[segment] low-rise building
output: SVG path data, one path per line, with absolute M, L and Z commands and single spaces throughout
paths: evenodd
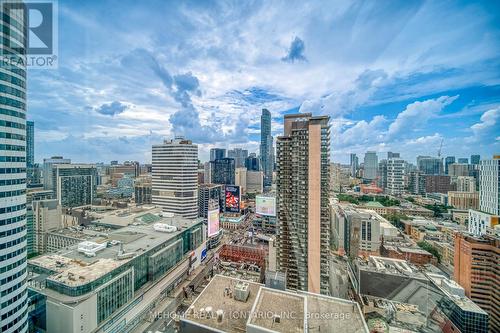
M 44 296 L 46 301 L 39 305 L 46 307 L 45 316 L 46 327 L 41 328 L 49 332 L 58 333 L 110 331 L 117 332 L 130 331 L 153 306 L 155 301 L 159 300 L 192 270 L 193 263 L 199 264 L 202 259 L 194 261 L 190 260 L 192 252 L 203 246 L 205 242 L 203 219 L 187 220 L 177 216 L 154 223 L 142 222 L 110 232 L 102 238 L 80 242 L 69 249 L 55 253 L 37 257 L 29 261 L 28 285 L 32 293 Z
M 330 204 L 332 236 L 331 242 L 333 247 L 338 253 L 342 255 L 347 253 L 350 257 L 356 257 L 359 255 L 364 255 L 379 254 L 382 239 L 387 240 L 397 237 L 399 233 L 396 227 L 395 227 L 373 210 L 357 208 L 349 204 L 338 203 L 334 200 L 331 200 Z
M 413 264 L 418 265 L 425 265 L 431 263 L 437 263 L 436 258 L 429 252 L 419 248 L 404 247 L 387 245 L 383 244 L 381 250 L 381 255 L 391 258 L 405 260 Z
M 477 209 L 479 208 L 479 192 L 471 192 L 450 191 L 448 194 L 448 204 L 453 207 L 460 210 Z
M 405 260 L 377 257 L 371 257 L 367 260 L 356 260 L 353 273 L 355 289 L 361 298 L 368 297 L 375 297 L 403 304 L 410 304 L 416 306 L 419 313 L 423 314 L 424 320 L 419 322 L 424 324 L 416 331 L 439 331 L 443 324 L 450 322 L 462 332 L 474 333 L 479 332 L 488 333 L 488 314 L 466 296 L 463 289 L 459 285 L 439 274 L 430 273 L 416 267 Z M 438 318 L 442 318 L 439 322 L 435 322 Z
M 358 333 L 368 332 L 368 328 L 365 322 L 359 305 L 355 302 L 312 293 L 273 289 L 257 283 L 216 275 L 180 319 L 180 333 L 213 333 L 217 332 L 238 333 L 245 332 L 249 333 L 280 332 L 330 332 L 339 331 L 347 333 Z

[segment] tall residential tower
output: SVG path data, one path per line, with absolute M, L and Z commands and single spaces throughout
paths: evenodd
M 198 216 L 198 181 L 197 177 L 198 161 L 198 147 L 190 141 L 177 136 L 174 140 L 166 141 L 162 144 L 152 146 L 152 203 L 161 207 L 166 212 L 170 212 L 191 219 L 196 219 Z
M 279 271 L 285 271 L 287 275 L 287 288 L 325 294 L 329 293 L 329 263 L 328 259 L 330 226 L 328 205 L 330 174 L 329 170 L 330 150 L 330 137 L 329 116 L 323 116 L 313 117 L 309 112 L 304 114 L 284 115 L 284 135 L 277 138 L 277 209 L 278 213 L 277 254 L 277 263 Z
M 373 180 L 377 178 L 378 164 L 378 160 L 377 153 L 373 151 L 369 151 L 365 153 L 364 160 L 364 169 L 363 178 L 370 180 Z

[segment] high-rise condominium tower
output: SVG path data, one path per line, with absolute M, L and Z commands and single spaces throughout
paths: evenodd
M 220 159 L 222 159 L 226 157 L 226 149 L 220 148 L 211 148 L 210 151 L 210 161 L 214 161 Z
M 350 174 L 352 177 L 356 177 L 358 166 L 358 158 L 355 153 L 351 153 L 350 156 Z
M 397 196 L 402 194 L 404 191 L 404 177 L 405 161 L 400 158 L 394 157 L 392 158 L 388 158 L 387 163 L 387 192 L 388 194 Z
M 313 117 L 310 113 L 286 115 L 284 119 L 284 135 L 277 138 L 277 205 L 278 215 L 277 258 L 278 270 L 287 272 L 287 288 L 296 289 L 319 293 L 328 293 L 329 289 L 328 277 L 329 271 L 328 257 L 329 249 L 329 215 L 328 202 L 330 175 L 329 169 L 330 149 L 330 137 L 329 116 L 323 116 Z
M 454 164 L 455 162 L 455 156 L 447 156 L 445 159 L 444 166 L 444 170 L 445 174 L 448 174 L 449 172 L 449 165 Z
M 262 109 L 261 120 L 261 136 L 260 151 L 261 167 L 264 173 L 264 185 L 269 187 L 272 183 L 273 165 L 273 138 L 271 134 L 271 115 L 270 111 L 266 109 Z
M 483 160 L 480 161 L 480 186 L 479 184 L 480 193 L 479 200 L 480 210 L 489 214 L 496 215 L 500 215 L 500 155 L 495 155 L 493 159 Z
M 12 60 L 17 57 L 18 61 L 4 62 L 0 65 L 0 172 L 1 176 L 0 189 L 1 194 L 0 201 L 0 332 L 6 333 L 17 332 L 27 332 L 27 317 L 26 264 L 27 251 L 26 228 L 26 92 L 26 68 L 22 65 L 25 60 L 20 60 L 25 53 L 24 47 L 26 38 L 24 31 L 25 19 L 22 11 L 1 11 L 0 24 L 3 32 L 0 51 L 0 55 Z
M 198 147 L 189 140 L 179 137 L 174 139 L 152 147 L 152 203 L 162 207 L 164 212 L 169 212 L 189 218 L 194 219 L 198 217 L 198 186 L 197 182 L 198 156 Z
M 244 167 L 245 165 L 245 160 L 248 156 L 248 150 L 247 150 L 240 148 L 235 148 L 231 150 L 228 150 L 227 155 L 228 158 L 233 158 L 235 161 L 235 167 L 237 168 Z
M 418 170 L 422 172 L 427 175 L 439 175 L 443 173 L 443 169 L 442 160 L 443 159 L 439 158 L 428 156 L 418 156 L 417 159 L 417 164 Z
M 378 158 L 376 152 L 372 151 L 369 151 L 365 153 L 364 162 L 364 171 L 363 178 L 370 180 L 376 179 L 377 177 L 378 163 Z

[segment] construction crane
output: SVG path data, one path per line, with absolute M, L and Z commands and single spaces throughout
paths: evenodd
M 441 156 L 441 152 L 443 144 L 444 138 L 442 138 L 438 151 L 438 154 L 437 155 L 439 159 Z

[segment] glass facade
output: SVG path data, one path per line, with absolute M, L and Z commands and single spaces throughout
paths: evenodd
M 0 169 L 2 176 L 0 186 L 0 248 L 0 333 L 27 332 L 27 294 L 25 281 L 26 275 L 26 248 L 27 244 L 26 235 L 26 118 L 26 69 L 17 63 L 9 64 L 0 66 Z M 2 34 L 1 55 L 12 57 L 23 57 L 25 52 L 24 16 L 21 11 L 7 11 L 1 12 L 0 23 L 0 30 Z
M 180 262 L 189 251 L 192 251 L 201 245 L 203 239 L 201 222 L 189 229 L 185 230 L 177 236 L 162 244 L 132 259 L 118 268 L 99 278 L 86 284 L 73 287 L 48 278 L 46 281 L 46 287 L 69 296 L 80 296 L 90 292 L 107 283 L 128 269 L 133 268 L 134 272 L 134 290 L 138 289 L 148 282 L 156 279 L 162 276 Z
M 132 299 L 134 295 L 134 288 L 133 269 L 130 269 L 122 275 L 118 277 L 106 286 L 98 291 L 97 296 L 97 317 L 98 323 L 100 323 L 111 315 L 112 313 Z
M 261 167 L 264 174 L 264 186 L 270 186 L 272 183 L 273 161 L 272 156 L 273 142 L 273 138 L 271 134 L 271 114 L 269 110 L 263 108 L 261 116 L 261 134 L 260 153 Z

